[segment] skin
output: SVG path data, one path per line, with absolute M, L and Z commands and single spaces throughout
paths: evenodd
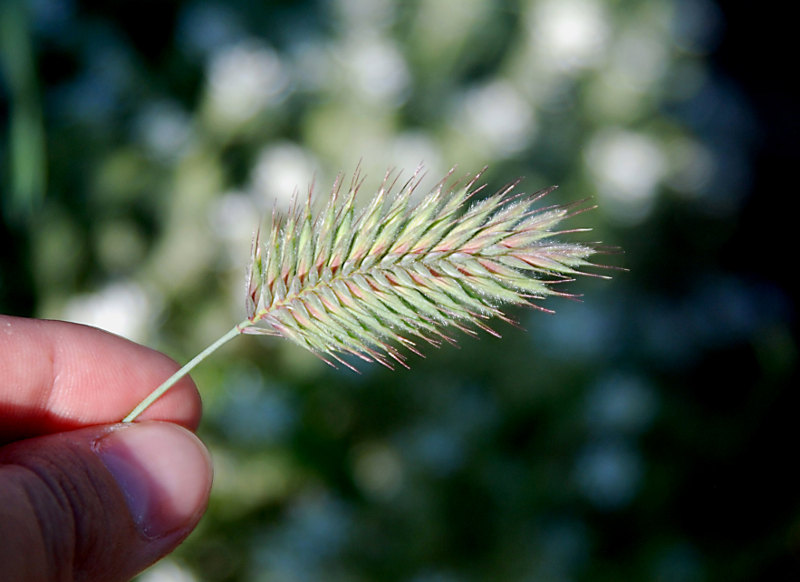
M 195 527 L 206 508 L 212 477 L 210 456 L 193 432 L 199 423 L 202 408 L 196 388 L 189 377 L 182 380 L 132 424 L 117 424 L 149 392 L 179 367 L 164 355 L 100 330 L 75 324 L 0 316 L 0 555 L 3 581 L 125 581 L 174 549 Z

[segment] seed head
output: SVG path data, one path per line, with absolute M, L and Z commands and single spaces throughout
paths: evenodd
M 247 277 L 246 309 L 250 325 L 241 331 L 286 337 L 333 365 L 334 361 L 352 368 L 342 357 L 351 355 L 391 367 L 393 362 L 407 366 L 399 345 L 419 355 L 416 339 L 435 345 L 455 341 L 441 330 L 452 326 L 474 336 L 476 328 L 498 335 L 485 323 L 492 318 L 510 321 L 499 308 L 504 304 L 523 304 L 543 309 L 533 302 L 551 295 L 567 295 L 554 289 L 553 284 L 571 280 L 590 264 L 589 257 L 598 251 L 594 245 L 560 242 L 553 237 L 590 229 L 557 230 L 563 220 L 590 208 L 573 205 L 533 208 L 553 187 L 529 195 L 512 193 L 517 182 L 482 200 L 470 201 L 483 187 L 474 188 L 480 173 L 460 184 L 451 182 L 452 171 L 417 203 L 412 199 L 421 179 L 419 172 L 401 186 L 396 175 L 387 174 L 377 194 L 361 212 L 356 211 L 356 197 L 362 181 L 357 172 L 346 191 L 342 192 L 343 179 L 339 176 L 322 211 L 313 214 L 311 194 L 285 217 L 273 213 L 271 229 L 265 236 L 260 230 L 255 234 Z

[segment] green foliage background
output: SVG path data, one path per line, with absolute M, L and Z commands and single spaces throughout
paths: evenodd
M 698 0 L 346 0 L 283 2 L 4 1 L 0 6 L 0 149 L 3 208 L 0 311 L 19 315 L 68 319 L 105 327 L 185 361 L 243 317 L 243 277 L 251 233 L 272 208 L 284 208 L 294 189 L 325 192 L 339 170 L 349 174 L 360 164 L 369 194 L 390 167 L 410 172 L 424 162 L 430 187 L 455 163 L 460 176 L 488 167 L 484 179 L 493 191 L 522 175 L 526 192 L 559 183 L 550 203 L 594 198 L 600 209 L 572 220 L 595 231 L 581 240 L 600 240 L 626 249 L 606 261 L 630 269 L 610 282 L 586 279 L 570 284 L 583 301 L 548 300 L 556 315 L 516 310 L 523 330 L 497 323 L 503 338 L 460 339 L 461 349 L 429 350 L 405 372 L 363 366 L 361 375 L 331 369 L 309 354 L 278 340 L 239 338 L 193 373 L 207 407 L 200 433 L 213 452 L 217 476 L 208 515 L 183 547 L 141 577 L 142 581 L 615 581 L 788 580 L 797 569 L 800 502 L 783 452 L 797 440 L 792 429 L 797 350 L 791 294 L 768 273 L 772 251 L 744 253 L 738 233 L 755 196 L 756 118 L 738 89 L 713 68 L 710 57 L 720 38 L 724 16 L 715 4 Z

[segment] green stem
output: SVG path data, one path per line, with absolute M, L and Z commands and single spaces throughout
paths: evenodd
M 133 409 L 122 421 L 125 423 L 131 422 L 135 419 L 182 378 L 186 375 L 196 366 L 220 347 L 242 332 L 247 327 L 254 325 L 249 319 L 239 323 L 192 359 L 152 392 Z

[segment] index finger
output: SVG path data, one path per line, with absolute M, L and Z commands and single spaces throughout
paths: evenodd
M 56 432 L 92 425 L 118 422 L 146 396 L 178 369 L 178 364 L 163 354 L 102 330 L 82 325 L 56 321 L 27 319 L 0 315 L 0 441 Z M 140 419 L 155 419 L 173 422 L 194 430 L 199 422 L 201 411 L 200 397 L 192 380 L 187 376 L 180 381 L 165 395 L 143 413 Z

